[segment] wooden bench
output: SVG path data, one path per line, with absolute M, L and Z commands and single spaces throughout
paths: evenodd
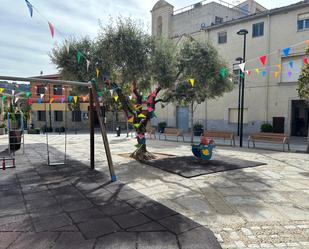
M 159 133 L 159 138 L 160 140 L 160 136 L 163 135 L 165 136 L 165 141 L 166 139 L 166 135 L 176 135 L 177 139 L 177 143 L 178 141 L 178 137 L 182 137 L 184 142 L 184 138 L 183 131 L 182 129 L 174 128 L 165 128 L 164 131 L 164 133 Z
M 235 137 L 234 132 L 226 131 L 213 131 L 205 130 L 203 134 L 204 137 L 210 138 L 214 140 L 217 138 L 220 138 L 225 140 L 226 139 L 230 140 L 231 144 L 231 146 L 235 146 Z
M 149 138 L 151 139 L 152 134 L 156 140 L 156 128 L 152 127 L 151 124 L 148 123 L 146 129 L 146 133 L 149 134 Z
M 270 142 L 278 142 L 283 144 L 283 151 L 285 151 L 285 144 L 289 145 L 288 146 L 288 150 L 290 150 L 289 140 L 289 136 L 287 134 L 277 133 L 254 133 L 256 134 L 251 134 L 248 139 L 248 147 L 250 147 L 250 140 L 253 144 L 253 147 L 255 147 L 255 141 Z

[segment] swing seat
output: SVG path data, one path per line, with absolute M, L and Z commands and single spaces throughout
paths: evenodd
M 192 147 L 192 152 L 195 157 L 199 159 L 208 160 L 210 160 L 212 156 L 212 152 L 215 146 L 214 144 L 205 145 L 201 144 L 193 144 Z

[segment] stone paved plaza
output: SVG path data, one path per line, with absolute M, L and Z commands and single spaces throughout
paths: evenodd
M 46 166 L 46 148 L 44 135 L 25 135 L 25 154 L 17 153 L 17 169 L 8 169 L 0 175 L 1 196 L 0 211 L 0 248 L 79 248 L 122 248 L 220 248 L 212 236 L 211 230 L 223 248 L 309 248 L 309 156 L 305 154 L 223 147 L 218 146 L 214 152 L 220 155 L 266 163 L 266 165 L 189 178 L 185 178 L 136 162 L 121 155 L 133 151 L 135 142 L 132 138 L 109 136 L 115 168 L 119 181 L 115 184 L 109 184 L 108 170 L 101 135 L 96 135 L 96 172 L 88 171 L 89 159 L 89 134 L 68 135 L 67 153 L 70 164 L 64 167 L 52 168 Z M 182 156 L 191 155 L 190 144 L 152 140 L 148 140 L 148 149 L 152 152 L 163 153 Z M 64 135 L 51 135 L 50 140 L 52 161 L 62 161 L 64 150 Z M 1 143 L 6 143 L 4 138 Z

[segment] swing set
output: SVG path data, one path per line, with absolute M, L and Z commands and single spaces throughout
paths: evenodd
M 18 77 L 4 76 L 0 76 L 0 80 L 14 81 L 29 82 L 34 82 L 39 83 L 43 85 L 54 84 L 62 84 L 74 86 L 83 86 L 89 88 L 89 119 L 90 141 L 90 168 L 93 169 L 95 168 L 95 147 L 94 124 L 94 110 L 96 110 L 97 117 L 99 121 L 102 138 L 108 163 L 111 180 L 113 182 L 117 181 L 117 178 L 115 174 L 112 158 L 111 154 L 105 125 L 96 88 L 96 84 L 95 79 L 88 83 L 84 82 L 72 81 L 61 80 L 57 80 L 38 78 L 28 78 Z M 64 162 L 51 162 L 50 157 L 49 140 L 49 136 L 48 131 L 45 132 L 46 136 L 47 154 L 47 161 L 49 166 L 62 165 L 66 164 L 66 154 L 67 132 L 65 127 L 65 145 Z M 67 121 L 67 116 L 65 116 L 65 125 L 66 127 Z

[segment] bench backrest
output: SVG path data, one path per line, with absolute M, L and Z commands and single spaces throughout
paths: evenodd
M 280 133 L 255 133 L 251 135 L 250 134 L 251 138 L 256 139 L 266 140 L 273 141 L 284 141 L 282 140 L 287 139 L 290 137 L 286 134 Z
M 155 132 L 156 129 L 153 127 L 152 126 L 150 122 L 149 121 L 146 127 L 146 132 L 149 132 L 147 133 L 152 132 L 152 133 Z
M 211 131 L 205 130 L 203 135 L 206 137 L 215 138 L 230 138 L 230 139 L 234 138 L 234 132 L 224 131 Z
M 165 128 L 164 131 L 164 133 L 169 134 L 175 134 L 178 135 L 176 134 L 181 135 L 183 134 L 183 130 L 182 129 L 174 128 Z

